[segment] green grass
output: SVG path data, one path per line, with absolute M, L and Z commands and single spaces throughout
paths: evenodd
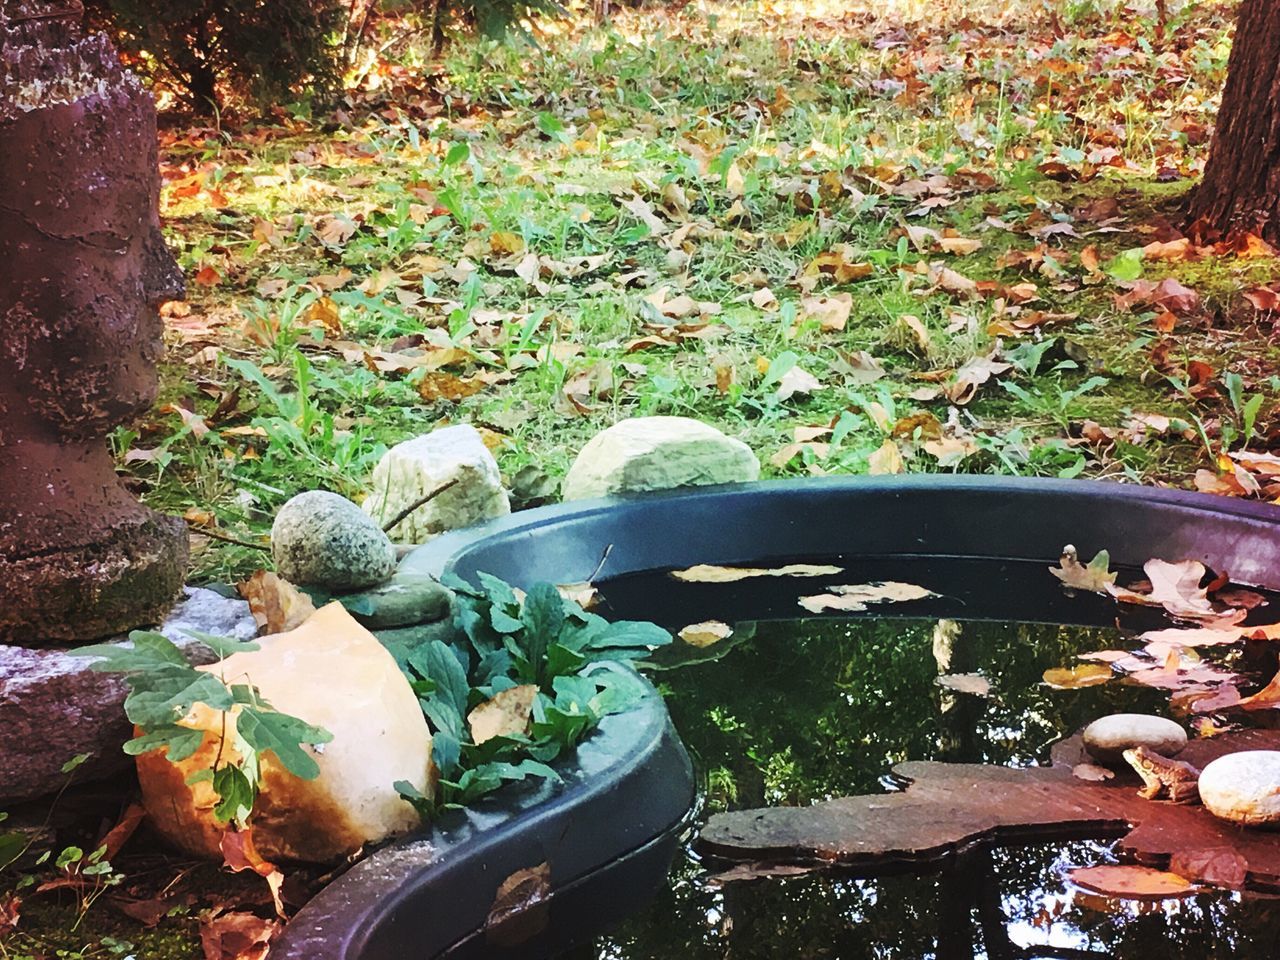
M 353 94 L 354 107 L 329 119 L 175 137 L 165 154 L 173 184 L 199 169 L 222 196 L 167 190 L 168 231 L 190 276 L 212 267 L 216 283 L 192 286 L 193 315 L 227 320 L 203 337 L 173 337 L 163 396 L 207 416 L 222 403 L 222 416 L 198 437 L 175 415 L 153 417 L 132 444 L 172 455 L 129 465 L 156 507 L 209 512 L 238 537 L 261 537 L 281 501 L 312 486 L 358 496 L 384 448 L 447 422 L 487 427 L 505 476 L 560 478 L 589 436 L 623 417 L 664 414 L 698 417 L 749 443 L 771 476 L 867 472 L 895 424 L 928 413 L 926 432 L 896 431 L 905 469 L 1080 476 L 1182 484 L 1213 460 L 1200 438 L 1148 437 L 1143 443 L 1093 444 L 1079 437 L 1084 420 L 1121 428 L 1131 412 L 1160 413 L 1213 425 L 1231 414 L 1224 396 L 1190 399 L 1151 365 L 1152 314 L 1116 309 L 1114 280 L 1089 286 L 1078 252 L 1091 243 L 1104 260 L 1150 241 L 1160 219 L 1177 222 L 1177 204 L 1208 151 L 1203 136 L 1169 131 L 1207 122 L 1225 66 L 1228 9 L 1214 2 L 1188 6 L 1176 35 L 1159 50 L 1150 24 L 1081 5 L 1067 37 L 1050 36 L 1035 3 L 1015 12 L 1021 24 L 952 28 L 971 3 L 952 3 L 944 16 L 895 34 L 893 21 L 835 15 L 804 21 L 802 5 L 690 6 L 678 14 L 626 14 L 606 28 L 575 27 L 540 50 L 459 44 L 434 81 L 413 75 L 422 51 L 401 51 L 400 87 Z M 1277 360 L 1239 291 L 1269 278 L 1275 262 L 1217 257 L 1194 262 L 1144 263 L 1145 278 L 1177 277 L 1203 294 L 1205 308 L 1181 319 L 1170 355 L 1209 361 L 1218 377 L 1237 369 L 1253 388 Z M 1077 319 L 999 343 L 988 331 L 1000 289 L 969 300 L 932 287 L 921 271 L 927 261 L 1001 288 L 1031 281 L 1039 297 L 1023 309 L 1076 314 Z M 661 290 L 717 305 L 718 336 L 629 350 L 663 318 L 644 300 Z M 996 351 L 1014 367 L 982 384 L 966 406 L 911 398 L 930 380 Z M 436 357 L 455 347 L 456 361 L 431 374 L 447 397 L 423 400 L 420 370 L 371 371 L 361 353 L 410 349 L 424 337 Z M 967 255 L 917 251 L 902 234 L 904 223 L 982 240 L 983 249 Z M 234 576 L 262 559 L 217 543 L 197 552 L 197 577 Z M 875 269 L 847 283 L 805 276 L 806 266 L 833 248 Z M 820 388 L 782 400 L 765 372 L 780 356 L 817 377 Z M 842 332 L 805 319 L 805 296 L 849 294 L 850 319 Z M 800 427 L 834 427 L 832 449 L 770 463 Z M 977 450 L 945 468 L 922 446 L 936 423 Z M 1000 255 L 1043 245 L 1060 268 L 1055 276 L 1001 264 Z M 1101 232 L 1072 212 L 1101 197 L 1116 197 L 1121 217 Z M 877 357 L 887 374 L 869 385 L 848 364 L 858 350 Z M 550 261 L 532 285 L 515 271 L 527 255 Z M 925 352 L 898 318 L 918 316 L 932 341 Z M 325 334 L 316 320 L 322 295 L 342 326 Z M 452 401 L 457 379 L 480 376 L 482 389 Z M 750 297 L 767 285 L 780 307 L 762 311 Z M 1079 234 L 1028 234 L 1060 220 Z M 1047 178 L 1057 163 L 1074 182 Z

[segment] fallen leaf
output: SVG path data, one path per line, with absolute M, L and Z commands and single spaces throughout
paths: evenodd
M 1187 897 L 1200 892 L 1199 888 L 1181 876 L 1174 873 L 1136 865 L 1107 865 L 1074 869 L 1067 875 L 1071 882 L 1085 889 L 1114 898 L 1148 901 Z
M 250 870 L 264 878 L 270 889 L 277 915 L 282 920 L 286 919 L 286 913 L 282 895 L 284 876 L 277 866 L 267 861 L 258 853 L 253 838 L 252 827 L 240 830 L 229 829 L 223 832 L 219 845 L 226 866 L 234 872 Z
M 897 443 L 892 438 L 886 438 L 878 449 L 871 454 L 868 459 L 868 475 L 892 475 L 902 473 L 905 467 L 901 451 Z
M 1072 775 L 1078 779 L 1091 782 L 1100 782 L 1113 779 L 1115 775 L 1113 771 L 1101 766 L 1090 763 L 1076 764 L 1072 769 Z
M 722 622 L 712 620 L 686 626 L 679 631 L 678 636 L 686 643 L 697 648 L 705 648 L 729 637 L 732 633 L 732 627 Z
M 729 583 L 757 577 L 816 577 L 836 575 L 842 572 L 844 568 L 836 566 L 805 564 L 792 564 L 777 568 L 763 568 L 733 567 L 701 564 L 682 570 L 672 571 L 670 575 L 676 579 L 685 582 L 710 583 Z
M 821 387 L 821 383 L 817 378 L 797 364 L 788 369 L 779 380 L 776 389 L 776 395 L 779 400 L 786 400 L 797 394 L 804 396 L 809 395 L 812 391 Z
M 1248 871 L 1248 862 L 1230 846 L 1177 851 L 1173 854 L 1169 866 L 1170 872 L 1196 881 L 1227 889 L 1240 889 L 1244 886 Z
M 1080 563 L 1074 545 L 1068 545 L 1063 548 L 1059 567 L 1049 567 L 1050 572 L 1069 588 L 1078 589 L 1099 593 L 1106 593 L 1109 586 L 1115 583 L 1116 574 L 1109 571 L 1109 551 L 1099 550 L 1087 566 Z
M 322 296 L 309 305 L 303 314 L 302 321 L 308 325 L 317 326 L 322 328 L 326 336 L 336 340 L 343 336 L 343 326 L 337 305 L 329 296 Z
M 965 673 L 963 674 L 951 674 L 939 676 L 934 680 L 937 685 L 953 691 L 983 698 L 990 697 L 991 685 L 989 680 L 980 674 L 976 673 Z
M 1210 620 L 1222 619 L 1223 614 L 1213 607 L 1200 583 L 1206 572 L 1202 563 L 1190 560 L 1174 563 L 1152 558 L 1143 566 L 1151 584 L 1151 592 L 1143 593 L 1109 584 L 1106 589 L 1117 601 L 1150 606 L 1161 606 L 1171 615 L 1179 619 Z
M 271 943 L 282 927 L 279 921 L 265 920 L 249 912 L 231 912 L 209 917 L 201 923 L 200 934 L 205 960 L 265 960 L 269 952 Z
M 871 604 L 906 602 L 938 596 L 931 591 L 917 585 L 894 581 L 883 581 L 864 584 L 836 586 L 829 588 L 830 592 L 813 596 L 803 597 L 798 600 L 799 605 L 813 613 L 835 610 L 850 612 L 864 611 Z
M 1086 663 L 1074 667 L 1049 669 L 1044 672 L 1042 678 L 1044 683 L 1054 689 L 1077 689 L 1104 684 L 1113 678 L 1113 672 L 1110 666 L 1104 663 Z
M 258 625 L 260 634 L 274 634 L 289 631 L 301 625 L 316 609 L 310 598 L 290 583 L 274 573 L 260 570 L 247 580 L 237 585 L 237 589 L 241 596 L 249 602 L 251 612 Z
M 822 330 L 839 331 L 844 330 L 852 309 L 852 295 L 847 292 L 828 297 L 818 296 L 801 299 L 801 309 L 804 319 L 817 319 Z
M 467 720 L 473 741 L 477 746 L 494 737 L 524 734 L 528 730 L 534 702 L 538 693 L 537 684 L 526 684 L 504 690 L 475 707 L 468 715 Z

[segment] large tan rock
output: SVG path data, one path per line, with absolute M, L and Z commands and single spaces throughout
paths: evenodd
M 747 445 L 702 422 L 684 417 L 658 416 L 624 420 L 599 433 L 584 446 L 566 476 L 562 489 L 563 500 L 572 500 L 669 489 L 694 485 L 748 482 L 758 479 L 760 472 L 759 461 Z
M 429 796 L 431 736 L 416 697 L 389 652 L 336 602 L 322 608 L 295 630 L 260 639 L 261 650 L 237 654 L 203 669 L 219 673 L 227 683 L 251 683 L 275 709 L 327 730 L 334 738 L 326 744 L 302 747 L 313 755 L 321 771 L 316 780 L 304 781 L 289 774 L 270 753 L 263 762 L 261 789 L 251 820 L 256 847 L 269 860 L 329 861 L 354 852 L 364 844 L 413 828 L 419 821 L 413 808 L 399 797 L 392 784 L 405 779 Z M 223 741 L 223 714 L 198 704 L 182 725 L 207 731 L 202 745 L 190 758 L 174 764 L 159 749 L 136 758 L 145 805 L 154 825 L 174 844 L 196 855 L 220 858 L 219 842 L 225 827 L 211 815 L 217 798 L 208 782 L 186 784 L 192 774 L 211 767 L 220 748 L 223 758 L 239 758 L 234 745 L 235 714 L 228 714 Z

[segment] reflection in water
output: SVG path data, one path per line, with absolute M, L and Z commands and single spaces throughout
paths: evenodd
M 818 619 L 740 624 L 732 638 L 704 651 L 676 645 L 653 672 L 704 780 L 705 816 L 720 810 L 808 803 L 839 796 L 892 789 L 891 765 L 907 759 L 1023 765 L 1046 763 L 1051 744 L 1100 715 L 1120 711 L 1167 712 L 1167 697 L 1146 688 L 1113 684 L 1074 691 L 1054 691 L 1039 683 L 1043 670 L 1070 662 L 1075 654 L 1125 643 L 1115 630 L 1051 625 L 899 620 Z M 648 908 L 579 956 L 623 960 L 720 960 L 953 958 L 1111 957 L 1141 960 L 1275 957 L 1280 945 L 1280 900 L 1216 892 L 1147 910 L 1070 893 L 1064 878 L 1070 867 L 1106 860 L 1105 843 L 1078 843 L 972 852 L 938 872 L 863 879 L 813 875 L 717 885 L 690 850 L 673 865 L 670 884 Z M 945 690 L 935 682 L 941 674 L 980 673 L 992 683 L 986 698 Z

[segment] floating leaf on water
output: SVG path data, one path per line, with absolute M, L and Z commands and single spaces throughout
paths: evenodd
M 685 643 L 697 648 L 705 648 L 729 637 L 732 633 L 732 627 L 722 622 L 712 620 L 689 625 L 680 630 L 678 635 Z
M 759 568 L 739 567 L 699 564 L 686 569 L 671 572 L 671 576 L 684 582 L 717 583 L 728 583 L 756 577 L 812 577 L 829 576 L 842 573 L 844 568 L 830 565 L 792 564 L 777 568 Z
M 1071 882 L 1087 890 L 1116 898 L 1148 901 L 1187 897 L 1200 892 L 1198 887 L 1183 877 L 1171 872 L 1135 865 L 1106 865 L 1074 869 L 1068 875 Z
M 829 593 L 799 598 L 799 605 L 813 613 L 834 610 L 849 612 L 861 612 L 871 604 L 905 602 L 937 596 L 933 592 L 913 584 L 891 581 L 852 585 L 831 586 Z
M 990 696 L 991 688 L 990 681 L 979 673 L 966 673 L 964 674 L 949 674 L 936 677 L 935 683 L 944 688 L 957 692 L 985 698 Z
M 556 587 L 561 596 L 566 600 L 575 603 L 584 610 L 590 610 L 598 603 L 599 597 L 597 588 L 591 582 L 579 582 L 567 584 L 558 584 Z
M 1066 544 L 1062 551 L 1059 567 L 1051 567 L 1049 571 L 1067 587 L 1099 593 L 1106 593 L 1108 587 L 1114 583 L 1117 574 L 1109 571 L 1109 552 L 1105 550 L 1098 551 L 1088 565 L 1080 564 L 1075 546 Z
M 1085 663 L 1074 667 L 1057 668 L 1046 670 L 1043 675 L 1043 683 L 1056 689 L 1076 689 L 1103 684 L 1109 681 L 1113 675 L 1111 667 L 1104 663 Z
M 1215 609 L 1208 599 L 1206 588 L 1199 586 L 1207 571 L 1199 561 L 1189 560 L 1173 563 L 1153 558 L 1143 565 L 1150 582 L 1150 593 L 1143 593 L 1109 584 L 1106 590 L 1119 601 L 1149 606 L 1160 606 L 1176 618 L 1194 620 L 1214 620 L 1231 619 L 1221 611 Z

